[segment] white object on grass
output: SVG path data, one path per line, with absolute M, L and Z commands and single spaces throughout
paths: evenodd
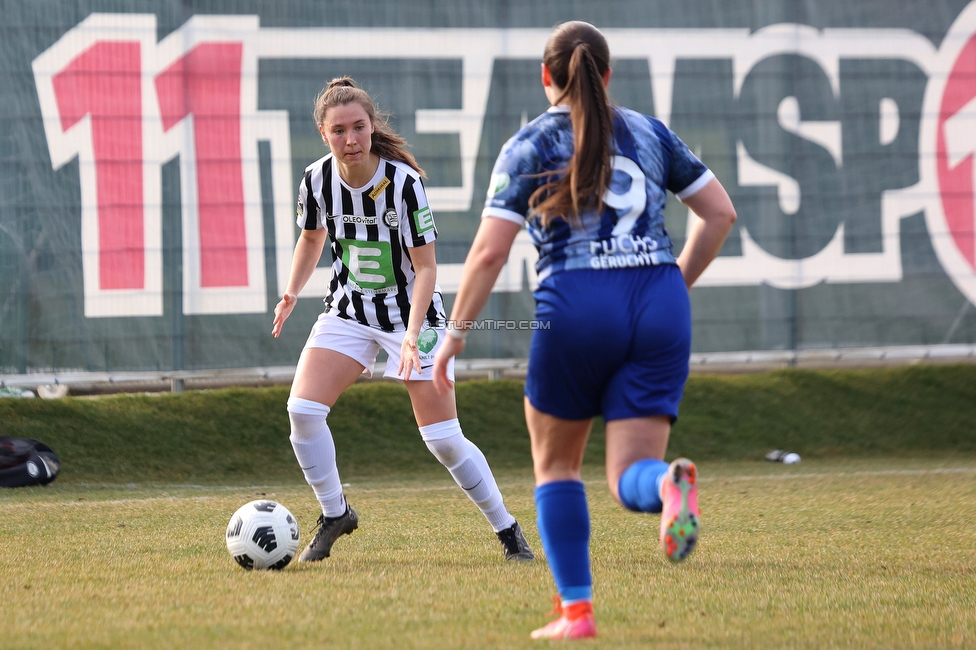
M 229 522 L 226 534 L 226 542 L 228 550 L 237 563 L 245 569 L 282 569 L 292 560 L 298 548 L 300 534 L 297 522 L 287 508 L 276 502 L 269 500 L 257 500 L 246 504 L 236 511 Z

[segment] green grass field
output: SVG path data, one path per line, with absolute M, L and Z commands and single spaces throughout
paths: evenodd
M 5 601 L 0 620 L 0 648 L 206 648 L 210 647 L 491 648 L 540 647 L 527 633 L 546 622 L 554 587 L 536 534 L 530 465 L 518 381 L 462 383 L 457 390 L 463 425 L 492 462 L 507 502 L 541 559 L 532 565 L 508 565 L 487 523 L 420 443 L 402 388 L 389 384 L 355 385 L 330 414 L 348 497 L 360 514 L 360 530 L 337 541 L 332 557 L 317 565 L 291 565 L 281 572 L 245 572 L 230 558 L 223 541 L 230 514 L 248 500 L 270 497 L 295 512 L 306 540 L 319 513 L 288 446 L 283 388 L 60 400 L 0 400 L 0 434 L 36 437 L 56 448 L 64 464 L 62 475 L 49 487 L 0 490 L 0 585 Z M 603 480 L 601 427 L 595 427 L 584 468 L 593 520 L 592 544 L 598 638 L 583 647 L 872 648 L 976 648 L 976 365 L 848 372 L 780 372 L 734 377 L 692 377 L 669 451 L 699 461 L 703 533 L 697 553 L 680 565 L 670 565 L 657 547 L 658 518 L 626 512 L 611 500 Z M 766 463 L 761 456 L 773 447 L 797 450 L 805 459 L 795 467 Z
M 300 485 L 221 487 L 152 486 L 121 488 L 63 486 L 1 493 L 0 587 L 5 595 L 1 648 L 337 647 L 362 648 L 529 648 L 528 631 L 544 623 L 554 588 L 543 560 L 530 565 L 506 564 L 487 524 L 446 475 L 422 480 L 352 482 L 347 495 L 361 515 L 360 530 L 337 541 L 332 557 L 316 565 L 291 565 L 281 572 L 245 572 L 226 552 L 223 536 L 227 520 L 239 505 L 256 498 L 275 498 L 293 509 L 307 535 L 318 512 L 308 489 Z M 682 645 L 741 648 L 963 648 L 976 646 L 976 457 L 921 460 L 808 461 L 789 467 L 756 462 L 702 462 L 703 538 L 695 554 L 682 565 L 670 565 L 656 546 L 658 518 L 625 512 L 611 501 L 598 471 L 587 476 L 593 522 L 592 549 L 599 638 L 585 647 L 641 648 Z M 531 478 L 526 472 L 501 472 L 500 485 L 537 551 Z

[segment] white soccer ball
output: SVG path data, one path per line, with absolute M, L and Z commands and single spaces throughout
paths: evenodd
M 268 500 L 257 500 L 246 504 L 237 510 L 231 518 L 226 531 L 226 543 L 229 553 L 243 569 L 281 569 L 288 565 L 298 550 L 300 535 L 298 524 L 294 517 L 287 508 L 276 502 Z
M 800 462 L 801 458 L 797 453 L 793 452 L 789 452 L 782 457 L 782 462 L 785 464 L 795 464 Z

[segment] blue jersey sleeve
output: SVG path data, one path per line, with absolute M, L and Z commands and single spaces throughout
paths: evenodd
M 667 185 L 667 189 L 674 193 L 680 200 L 692 195 L 703 187 L 714 177 L 713 173 L 693 154 L 687 146 L 674 132 L 669 130 L 671 157 Z
M 541 169 L 539 154 L 533 142 L 524 138 L 521 132 L 511 138 L 502 149 L 495 163 L 492 173 L 484 209 L 482 216 L 496 217 L 523 224 L 529 212 L 529 199 L 538 187 L 545 182 L 545 178 L 538 176 Z

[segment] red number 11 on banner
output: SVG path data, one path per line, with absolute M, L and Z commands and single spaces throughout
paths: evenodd
M 52 164 L 56 170 L 77 156 L 81 189 L 81 229 L 86 317 L 155 316 L 163 313 L 162 287 L 161 166 L 180 155 L 183 235 L 183 312 L 189 314 L 261 313 L 266 311 L 264 245 L 257 146 L 256 59 L 246 56 L 243 35 L 258 28 L 255 19 L 220 17 L 220 30 L 210 28 L 206 20 L 195 19 L 157 45 L 155 15 L 92 15 L 34 60 L 33 65 Z M 236 20 L 239 29 L 226 29 Z

